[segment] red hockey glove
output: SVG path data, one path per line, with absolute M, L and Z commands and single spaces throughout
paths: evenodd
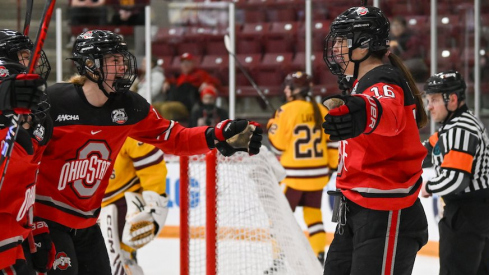
M 332 98 L 338 98 L 344 101 L 345 104 L 330 110 L 328 114 L 325 117 L 325 121 L 322 125 L 325 133 L 330 135 L 330 140 L 344 140 L 356 137 L 363 133 L 368 134 L 374 131 L 379 122 L 382 111 L 382 107 L 376 98 L 365 95 L 346 96 L 342 95 L 329 97 Z
M 55 257 L 56 252 L 54 244 L 51 239 L 49 232 L 48 225 L 43 221 L 38 221 L 33 223 L 33 232 L 35 245 L 37 251 L 31 255 L 33 264 L 35 270 L 39 272 L 44 273 L 51 269 L 53 265 Z
M 2 80 L 0 84 L 0 111 L 11 111 L 15 110 L 16 113 L 21 113 L 23 114 L 30 113 L 30 110 L 35 110 L 43 95 L 46 83 L 38 74 L 18 74 L 9 76 Z
M 229 120 L 230 119 L 219 122 L 214 129 L 214 137 L 218 142 L 215 146 L 223 156 L 230 156 L 239 151 L 243 151 L 247 152 L 251 155 L 258 154 L 261 146 L 262 135 L 263 131 L 258 123 L 243 119 Z

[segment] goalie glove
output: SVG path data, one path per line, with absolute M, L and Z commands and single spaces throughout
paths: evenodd
M 230 119 L 219 122 L 213 130 L 214 139 L 218 141 L 218 142 L 215 146 L 223 156 L 230 156 L 239 151 L 243 151 L 248 152 L 251 156 L 259 153 L 261 145 L 263 131 L 258 123 L 243 119 L 229 120 Z
M 163 227 L 168 213 L 168 198 L 164 195 L 160 195 L 153 191 L 143 191 L 142 195 L 137 193 L 129 192 L 125 193 L 126 200 L 128 207 L 126 218 L 126 223 L 123 230 L 122 237 L 122 242 L 135 249 L 139 249 L 154 239 L 159 234 Z
M 356 137 L 363 133 L 368 134 L 374 131 L 378 124 L 382 113 L 382 107 L 379 102 L 375 97 L 364 95 L 347 96 L 341 95 L 330 97 L 322 104 L 328 107 L 328 100 L 329 102 L 334 99 L 340 99 L 345 103 L 335 108 L 330 109 L 328 114 L 325 117 L 325 121 L 322 125 L 325 133 L 330 135 L 330 139 L 334 141 L 347 139 Z

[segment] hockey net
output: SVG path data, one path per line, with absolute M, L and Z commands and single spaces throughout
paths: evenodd
M 283 171 L 275 157 L 264 148 L 260 154 L 253 156 L 240 152 L 231 157 L 225 157 L 213 151 L 206 155 L 180 159 L 180 221 L 181 231 L 180 260 L 181 274 L 242 274 L 246 275 L 269 274 L 294 274 L 301 275 L 322 274 L 322 268 L 293 214 L 290 207 L 279 186 L 277 176 Z

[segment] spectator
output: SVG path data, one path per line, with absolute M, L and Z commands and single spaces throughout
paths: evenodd
M 71 21 L 71 26 L 86 25 L 107 25 L 107 8 L 105 5 L 106 0 L 71 0 L 70 9 L 69 9 Z
M 159 102 L 163 100 L 163 94 L 161 93 L 163 84 L 165 80 L 165 76 L 164 76 L 162 67 L 158 65 L 158 61 L 156 57 L 152 57 L 151 60 L 151 99 L 152 103 L 155 102 Z M 147 92 L 146 71 L 146 57 L 144 57 L 141 63 L 141 67 L 138 67 L 140 73 L 139 80 L 137 84 L 137 91 L 141 96 L 145 97 Z
M 145 25 L 145 13 L 144 9 L 146 5 L 150 5 L 148 0 L 141 0 L 137 1 L 133 0 L 119 0 L 117 4 L 113 5 L 116 11 L 117 12 L 113 15 L 111 23 L 114 25 L 128 25 L 132 26 L 137 25 Z
M 215 87 L 220 84 L 217 79 L 216 79 L 203 70 L 195 67 L 195 57 L 189 53 L 183 53 L 180 58 L 180 66 L 181 74 L 175 79 L 167 79 L 163 86 L 163 92 L 167 95 L 166 99 L 169 101 L 174 101 L 182 103 L 190 114 L 196 104 L 200 104 L 199 97 L 199 89 L 208 84 L 214 85 Z
M 203 104 L 199 108 L 192 111 L 191 117 L 189 123 L 189 127 L 202 126 L 215 126 L 219 121 L 223 120 L 228 119 L 228 111 L 225 110 L 216 106 L 217 91 L 213 86 L 209 85 L 205 86 L 200 93 L 201 100 Z
M 404 64 L 409 70 L 413 76 L 416 82 L 422 82 L 427 78 L 428 68 L 423 58 L 423 44 L 419 36 L 415 35 L 407 26 L 405 18 L 398 16 L 393 19 L 391 24 L 390 47 L 390 51 L 392 52 L 404 60 Z

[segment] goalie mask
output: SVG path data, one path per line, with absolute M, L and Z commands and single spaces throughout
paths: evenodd
M 136 59 L 129 51 L 126 44 L 121 36 L 110 31 L 102 30 L 92 30 L 80 34 L 76 39 L 73 46 L 72 57 L 79 74 L 85 76 L 92 81 L 97 83 L 100 89 L 108 96 L 110 92 L 124 92 L 128 91 L 135 79 L 137 70 Z
M 4 30 L 0 30 L 0 58 L 9 59 L 13 61 L 18 62 L 26 67 L 28 66 L 29 60 L 31 56 L 31 52 L 33 48 L 33 44 L 31 40 L 26 36 L 19 32 L 6 29 L 2 29 Z M 41 50 L 40 56 L 35 68 L 34 74 L 39 74 L 45 81 L 49 76 L 51 69 L 49 62 L 43 50 Z
M 297 71 L 287 75 L 284 81 L 284 87 L 290 86 L 289 87 L 292 93 L 291 95 L 295 100 L 298 95 L 299 95 L 305 98 L 306 97 L 311 95 L 312 79 L 312 77 L 306 73 L 301 71 Z M 295 89 L 299 89 L 299 91 L 295 93 L 294 92 Z
M 432 94 L 441 93 L 446 104 L 448 103 L 450 94 L 456 94 L 459 101 L 461 101 L 465 99 L 466 84 L 460 73 L 457 71 L 449 70 L 451 71 L 441 72 L 430 77 L 425 84 L 424 89 L 426 94 Z
M 345 71 L 350 61 L 355 63 L 354 78 L 357 78 L 359 64 L 368 58 L 372 52 L 386 50 L 389 46 L 389 36 L 390 24 L 388 20 L 380 9 L 375 7 L 367 6 L 365 7 L 353 7 L 340 14 L 332 23 L 330 27 L 330 32 L 326 37 L 324 41 L 323 59 L 333 74 L 340 76 L 345 74 Z M 362 58 L 355 61 L 352 57 L 352 51 L 358 48 L 368 48 L 368 53 Z

